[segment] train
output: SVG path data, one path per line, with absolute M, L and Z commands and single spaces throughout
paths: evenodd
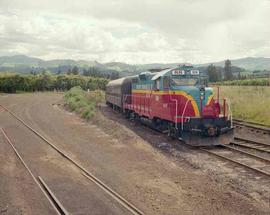
M 232 115 L 228 99 L 223 98 L 219 98 L 219 88 L 217 95 L 214 95 L 214 91 L 212 87 L 208 87 L 208 77 L 190 64 L 181 64 L 174 68 L 169 68 L 154 72 L 146 71 L 137 75 L 125 77 L 110 81 L 106 86 L 105 94 L 106 104 L 110 107 L 123 113 L 127 118 L 137 120 L 144 124 L 169 136 L 180 140 L 189 145 L 198 147 L 201 146 L 211 146 L 224 144 L 228 144 L 233 140 L 234 132 L 232 121 Z

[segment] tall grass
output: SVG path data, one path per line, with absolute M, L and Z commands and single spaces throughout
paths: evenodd
M 270 87 L 265 86 L 220 86 L 220 97 L 229 98 L 234 118 L 236 118 L 252 122 L 264 124 L 270 126 Z M 214 87 L 216 94 L 216 87 Z
M 81 117 L 88 120 L 89 119 L 94 115 L 97 103 L 105 101 L 104 100 L 104 92 L 99 90 L 87 92 L 82 89 L 82 88 L 78 86 L 72 88 L 66 93 L 64 97 L 65 103 L 69 109 L 69 110 L 73 112 L 73 111 L 81 115 Z

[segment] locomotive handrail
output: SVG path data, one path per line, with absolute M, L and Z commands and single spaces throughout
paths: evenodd
M 150 103 L 150 98 L 139 95 L 132 95 L 126 94 L 124 95 L 123 96 L 123 107 L 131 108 L 131 109 L 146 113 L 146 114 L 150 114 L 151 113 L 149 105 Z M 187 111 L 188 107 L 188 104 L 194 100 L 192 99 L 186 100 L 181 116 L 180 116 L 178 116 L 178 102 L 180 102 L 176 99 L 173 99 L 170 94 L 170 96 L 171 104 L 175 104 L 175 118 L 174 120 L 175 124 L 175 128 L 178 129 L 178 119 L 181 117 L 181 129 L 183 132 L 184 128 L 184 122 L 187 117 L 185 115 Z M 221 99 L 215 99 L 215 103 L 216 102 L 222 105 L 220 109 L 221 110 L 223 111 L 218 112 L 221 114 L 229 120 L 230 120 L 231 126 L 232 128 L 232 123 L 233 117 L 232 110 L 230 104 L 230 100 L 226 98 L 227 99 L 223 98 Z M 129 98 L 134 101 L 135 100 L 139 101 L 140 105 L 136 105 L 132 101 L 129 103 Z
M 177 99 L 173 99 L 171 96 L 171 92 L 169 95 L 170 95 L 170 100 L 175 102 L 176 106 L 176 110 L 175 121 L 175 125 L 176 131 L 178 128 L 177 124 L 177 120 L 178 114 L 177 116 L 178 112 L 178 100 Z
M 215 103 L 217 103 L 221 105 L 222 105 L 220 109 L 220 114 L 224 115 L 223 116 L 223 117 L 227 117 L 228 119 L 232 119 L 232 111 L 230 105 L 230 100 L 227 98 L 224 98 L 220 99 L 215 99 Z M 224 112 L 221 112 L 222 111 Z
M 183 128 L 184 116 L 187 106 L 187 105 L 191 100 L 190 99 L 186 101 L 182 114 L 181 119 L 181 131 L 183 131 Z
M 229 113 L 228 118 L 230 119 L 231 123 L 231 129 L 233 126 L 233 116 L 230 106 L 230 101 L 228 98 L 227 100 Z
M 126 102 L 127 96 L 129 95 L 125 94 L 123 96 L 123 102 L 122 106 L 124 107 L 124 105 Z

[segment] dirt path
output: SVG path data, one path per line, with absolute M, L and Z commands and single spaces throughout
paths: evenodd
M 111 112 L 108 108 L 103 106 L 91 122 L 85 123 L 76 116 L 65 111 L 61 105 L 62 101 L 60 94 L 46 93 L 33 94 L 10 95 L 5 97 L 0 97 L 0 103 L 8 106 L 58 146 L 62 148 L 94 174 L 116 190 L 147 214 L 269 214 L 269 180 L 262 177 L 256 177 L 251 173 L 237 167 L 233 170 L 230 164 L 226 163 L 202 153 L 179 146 L 176 142 L 170 141 L 165 137 L 133 122 L 128 121 L 119 114 Z M 9 187 L 13 180 L 1 180 L 1 186 L 7 187 L 7 192 L 0 197 L 1 201 L 13 202 L 15 198 L 8 195 L 13 191 Z M 17 208 L 22 208 L 27 205 L 24 201 L 29 202 L 28 198 L 17 197 L 24 200 Z M 10 122 L 6 119 L 0 122 L 1 126 L 7 126 Z M 1 170 L 3 166 L 3 151 L 0 149 Z M 69 201 L 78 199 L 80 197 L 71 195 Z M 82 197 L 82 201 L 92 200 L 86 195 Z M 48 169 L 49 176 L 54 174 L 54 169 Z M 75 207 L 73 213 L 77 214 L 81 212 Z M 36 146 L 37 142 L 31 141 L 32 147 Z M 61 193 L 61 189 L 56 187 L 56 193 Z M 18 170 L 10 172 L 18 175 Z M 86 193 L 96 192 L 92 189 Z M 37 203 L 40 198 L 36 197 Z M 0 113 L 0 117 L 5 113 Z M 10 160 L 11 155 L 7 155 Z M 48 161 L 52 160 L 49 156 Z M 61 181 L 58 176 L 56 179 Z

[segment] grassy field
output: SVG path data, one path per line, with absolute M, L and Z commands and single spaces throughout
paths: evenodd
M 234 118 L 240 119 L 252 122 L 261 123 L 265 125 L 270 126 L 270 87 L 266 86 L 220 86 L 220 98 L 229 98 Z M 218 87 L 213 87 L 216 93 Z

